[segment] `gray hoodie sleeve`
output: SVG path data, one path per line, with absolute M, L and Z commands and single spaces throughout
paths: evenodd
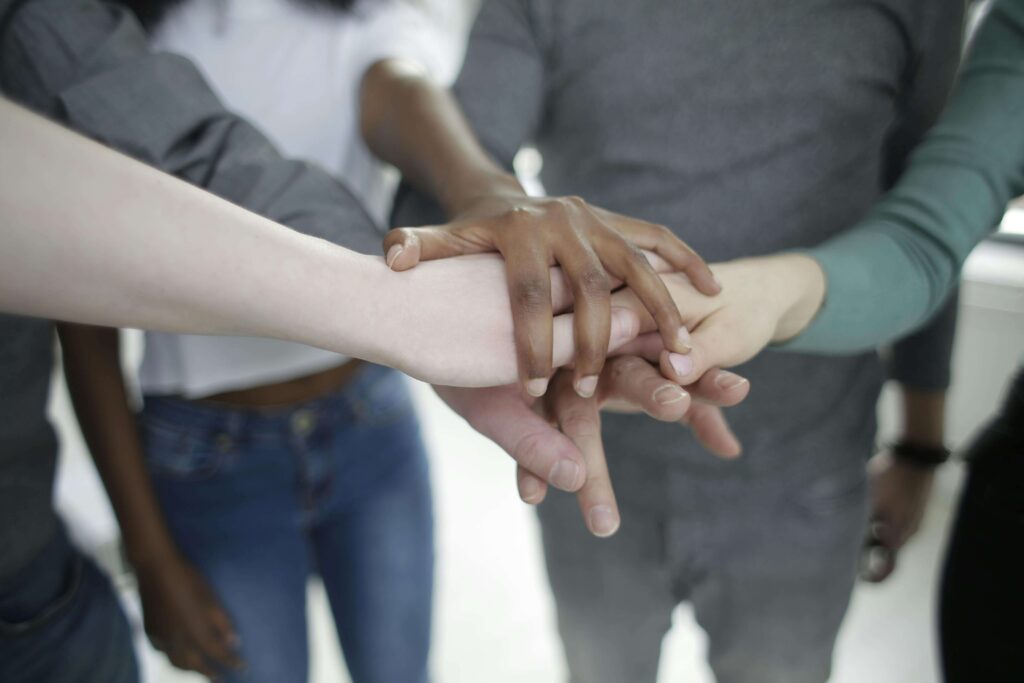
M 255 212 L 300 231 L 364 253 L 380 253 L 381 230 L 347 188 L 323 170 L 310 164 L 284 158 L 263 134 L 244 119 L 230 112 L 218 99 L 197 69 L 186 58 L 150 50 L 146 34 L 131 12 L 115 3 L 85 0 L 0 0 L 0 87 L 5 95 L 94 139 Z

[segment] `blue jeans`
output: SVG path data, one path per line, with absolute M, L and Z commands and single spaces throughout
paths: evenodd
M 318 572 L 326 588 L 345 659 L 354 683 L 426 683 L 430 637 L 434 559 L 432 503 L 427 462 L 409 393 L 401 374 L 381 367 L 367 365 L 343 389 L 327 397 L 285 409 L 243 410 L 169 398 L 147 397 L 141 419 L 150 472 L 169 527 L 181 549 L 207 579 L 234 622 L 248 670 L 238 673 L 225 671 L 223 680 L 232 682 L 305 683 L 307 676 L 306 584 L 311 573 Z
M 52 538 L 30 564 L 0 589 L 0 681 L 23 683 L 137 683 L 138 673 L 130 627 L 108 579 L 93 562 L 71 546 L 63 528 L 59 526 Z

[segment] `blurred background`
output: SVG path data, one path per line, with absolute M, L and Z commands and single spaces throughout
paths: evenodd
M 417 385 L 415 393 L 430 451 L 436 503 L 438 551 L 436 611 L 432 668 L 436 682 L 553 683 L 566 680 L 565 666 L 556 631 L 552 600 L 545 575 L 537 524 L 533 511 L 517 499 L 513 462 L 493 444 L 478 435 L 441 403 L 427 386 Z M 931 683 L 937 680 L 934 613 L 938 569 L 961 476 L 961 465 L 954 460 L 941 469 L 930 508 L 921 530 L 900 555 L 898 571 L 882 585 L 859 584 L 839 638 L 832 681 L 838 683 Z M 1024 345 L 1024 205 L 1008 212 L 1000 235 L 977 248 L 965 268 L 948 424 L 949 444 L 960 449 L 995 408 Z M 133 621 L 147 683 L 181 683 L 203 679 L 177 671 L 149 647 L 142 631 L 133 581 L 120 559 L 117 525 L 75 422 L 60 374 L 54 377 L 51 411 L 63 444 L 56 497 L 75 539 L 114 575 Z M 661 681 L 711 682 L 704 660 L 705 637 L 685 605 L 675 610 L 674 627 L 663 643 Z M 315 579 L 309 586 L 312 683 L 348 681 L 322 587 Z M 455 37 L 463 37 L 477 2 L 462 0 L 447 24 Z M 887 391 L 879 405 L 881 425 L 880 442 L 892 437 L 897 404 Z M 125 367 L 133 374 L 141 355 L 141 334 L 128 332 L 123 346 Z M 516 164 L 523 176 L 535 175 L 542 160 L 530 150 Z

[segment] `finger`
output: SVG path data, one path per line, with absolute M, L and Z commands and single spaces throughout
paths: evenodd
M 213 628 L 219 638 L 233 647 L 240 645 L 240 640 L 226 611 L 217 604 L 213 604 L 209 609 L 208 615 L 210 624 Z
M 623 281 L 653 318 L 666 348 L 678 353 L 687 353 L 691 349 L 689 334 L 683 324 L 681 315 L 664 282 L 651 266 L 644 254 L 616 234 L 617 243 L 615 248 L 601 250 L 601 259 L 608 271 Z
M 599 394 L 602 400 L 612 400 L 623 401 L 639 406 L 650 416 L 659 420 L 673 422 L 682 420 L 690 406 L 690 395 L 676 384 L 664 378 L 658 370 L 642 358 L 634 356 L 620 356 L 610 360 L 602 374 Z
M 567 249 L 556 250 L 555 257 L 570 281 L 574 299 L 574 331 L 576 352 L 575 361 L 574 388 L 580 396 L 588 398 L 594 395 L 608 349 L 611 328 L 610 289 L 609 278 L 601 262 L 587 243 L 578 242 Z
M 207 661 L 198 649 L 185 646 L 173 649 L 169 656 L 171 663 L 179 669 L 194 671 L 201 674 L 212 680 L 217 680 L 219 675 L 215 668 Z
M 725 459 L 735 459 L 742 454 L 741 444 L 727 423 L 721 409 L 716 406 L 700 403 L 693 403 L 688 412 L 681 422 L 689 426 L 695 436 L 709 451 Z
M 756 345 L 759 350 L 762 345 L 753 344 L 748 338 L 749 332 L 738 328 L 723 316 L 712 314 L 698 325 L 691 333 L 692 350 L 686 354 L 663 351 L 661 355 L 661 365 L 664 375 L 684 386 L 694 383 L 713 367 L 730 367 L 746 361 L 756 354 L 749 351 Z
M 616 354 L 620 353 L 619 349 L 636 338 L 640 325 L 638 316 L 632 311 L 626 308 L 612 307 L 611 315 L 610 338 L 608 344 L 609 352 Z M 574 314 L 565 314 L 554 318 L 553 363 L 556 367 L 561 367 L 573 361 L 575 350 L 574 341 L 575 333 Z
M 205 657 L 222 666 L 238 670 L 244 668 L 244 662 L 236 652 L 232 637 L 224 633 L 213 623 L 214 619 L 220 619 L 212 614 L 221 609 L 214 607 L 209 610 L 208 615 L 210 619 L 204 623 L 200 632 L 196 634 L 195 642 Z
M 620 516 L 607 467 L 601 436 L 600 416 L 596 399 L 579 397 L 569 386 L 569 381 L 556 381 L 555 394 L 552 398 L 552 411 L 562 432 L 571 439 L 583 454 L 586 471 L 586 481 L 577 494 L 577 499 L 588 529 L 596 536 L 605 537 L 613 535 L 620 527 Z M 569 377 L 564 371 L 560 376 Z
M 514 333 L 520 377 L 528 395 L 538 397 L 545 393 L 552 370 L 553 317 L 549 263 L 550 258 L 545 248 L 526 243 L 518 243 L 506 253 L 506 272 L 514 325 Z
M 464 390 L 438 387 L 437 391 L 448 404 L 465 418 L 472 427 L 504 449 L 516 462 L 557 488 L 571 492 L 577 491 L 585 482 L 585 471 L 583 455 L 571 440 L 534 412 L 523 400 L 516 387 L 500 387 L 488 389 Z
M 538 505 L 546 498 L 548 487 L 547 483 L 541 478 L 531 472 L 518 464 L 516 469 L 517 481 L 517 488 L 521 499 L 526 503 L 532 505 Z
M 679 238 L 666 227 L 645 222 L 624 219 L 628 225 L 620 223 L 620 231 L 637 247 L 651 251 L 662 257 L 676 269 L 686 275 L 697 290 L 706 295 L 715 295 L 721 291 L 721 287 L 707 263 L 687 244 Z
M 746 398 L 750 390 L 750 382 L 745 378 L 732 372 L 718 368 L 711 368 L 697 382 L 686 387 L 693 397 L 701 402 L 721 407 L 736 406 Z
M 888 546 L 882 539 L 875 535 L 870 529 L 862 551 L 859 572 L 862 579 L 871 583 L 880 583 L 892 574 L 896 566 L 896 552 Z
M 457 222 L 447 225 L 412 228 L 400 228 L 389 231 L 385 236 L 383 244 L 386 262 L 389 268 L 396 271 L 408 270 L 422 261 L 433 260 L 462 255 L 495 251 L 494 247 L 487 244 L 461 238 Z
M 665 348 L 662 338 L 656 333 L 646 333 L 640 335 L 615 349 L 615 355 L 628 355 L 637 356 L 652 362 L 658 362 L 662 352 Z

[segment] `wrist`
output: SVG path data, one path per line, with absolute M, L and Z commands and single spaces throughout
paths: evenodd
M 904 464 L 910 465 L 916 468 L 931 472 L 948 460 L 951 454 L 950 450 L 941 445 L 922 444 L 903 438 L 890 445 L 889 449 L 895 461 Z
M 803 332 L 818 313 L 824 301 L 826 285 L 824 272 L 813 258 L 800 254 L 786 254 L 768 258 L 774 260 L 775 300 L 778 307 L 778 320 L 775 331 L 771 339 L 772 343 L 781 343 L 789 340 Z
M 408 335 L 404 329 L 407 316 L 403 309 L 409 302 L 410 296 L 403 285 L 408 273 L 397 273 L 388 268 L 383 258 L 348 252 L 340 254 L 342 260 L 329 265 L 324 282 L 336 283 L 321 290 L 326 298 L 322 306 L 325 316 L 329 323 L 326 328 L 325 348 L 338 351 L 348 356 L 402 370 L 402 353 Z
M 453 219 L 483 199 L 495 197 L 522 197 L 527 195 L 515 175 L 496 167 L 468 169 L 459 174 L 443 188 L 438 188 L 438 198 L 446 214 Z
M 156 540 L 151 537 L 143 542 L 130 541 L 126 536 L 124 540 L 124 558 L 136 574 L 146 574 L 175 566 L 183 559 L 180 553 L 169 537 L 162 540 Z

